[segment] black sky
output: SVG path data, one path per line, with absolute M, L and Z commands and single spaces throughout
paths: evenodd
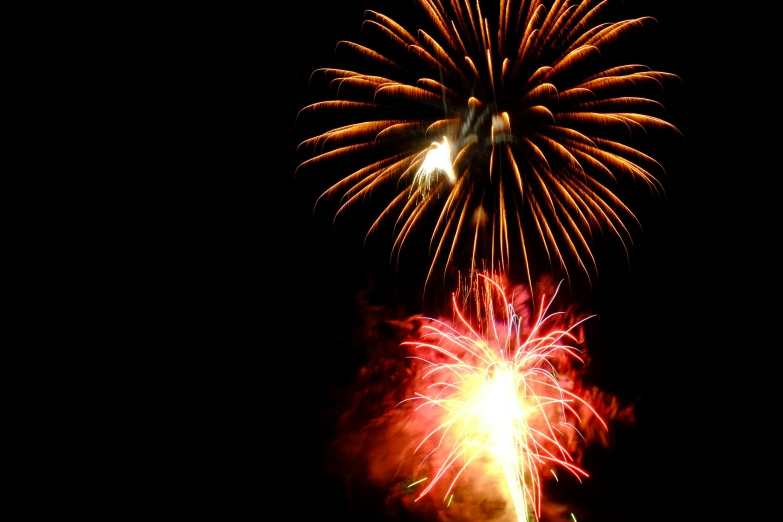
M 657 19 L 660 27 L 647 36 L 653 44 L 637 48 L 640 62 L 681 77 L 683 84 L 666 92 L 669 120 L 680 128 L 685 139 L 660 152 L 659 159 L 667 169 L 666 198 L 640 198 L 638 210 L 644 231 L 635 233 L 636 244 L 629 266 L 611 251 L 598 259 L 600 278 L 593 288 L 571 296 L 596 316 L 587 329 L 587 346 L 593 359 L 589 376 L 601 388 L 629 401 L 638 400 L 636 427 L 619 431 L 615 447 L 590 459 L 592 477 L 576 499 L 590 509 L 593 517 L 579 520 L 640 522 L 651 520 L 678 520 L 667 498 L 687 498 L 690 470 L 686 463 L 697 435 L 688 428 L 696 421 L 688 394 L 693 391 L 693 353 L 698 341 L 691 312 L 701 287 L 698 280 L 705 261 L 698 234 L 705 223 L 697 200 L 704 173 L 693 167 L 693 116 L 689 110 L 699 81 L 694 65 L 694 38 L 689 19 L 681 15 L 682 2 L 628 1 L 624 18 L 649 14 Z M 325 469 L 332 455 L 325 444 L 333 434 L 342 390 L 347 389 L 367 356 L 360 336 L 361 315 L 354 303 L 357 294 L 375 280 L 375 304 L 394 308 L 402 297 L 393 288 L 411 283 L 395 279 L 375 257 L 361 248 L 361 237 L 345 235 L 330 227 L 328 216 L 312 217 L 311 210 L 317 192 L 292 176 L 299 158 L 293 148 L 304 137 L 293 123 L 298 110 L 315 99 L 307 81 L 312 70 L 335 64 L 334 47 L 338 40 L 359 40 L 364 9 L 374 9 L 404 24 L 407 11 L 412 24 L 421 16 L 413 2 L 351 1 L 336 3 L 320 2 L 304 7 L 291 2 L 284 33 L 273 39 L 276 52 L 286 57 L 283 72 L 268 72 L 273 94 L 262 102 L 262 109 L 275 114 L 274 121 L 263 121 L 258 124 L 272 134 L 259 174 L 270 180 L 257 204 L 275 206 L 264 226 L 281 245 L 265 247 L 264 231 L 254 238 L 275 262 L 265 274 L 273 288 L 284 279 L 282 322 L 264 327 L 275 329 L 297 374 L 285 429 L 290 447 L 283 461 L 290 487 L 302 495 L 293 514 L 302 519 L 328 517 L 337 520 L 384 520 L 381 500 L 368 494 L 364 501 L 348 502 L 345 482 Z
M 339 2 L 283 2 L 265 9 L 228 11 L 211 21 L 207 8 L 191 31 L 205 43 L 199 46 L 194 84 L 200 96 L 189 101 L 188 121 L 205 136 L 203 148 L 213 145 L 209 164 L 194 165 L 194 171 L 207 173 L 183 181 L 183 186 L 195 186 L 193 194 L 179 194 L 193 212 L 175 215 L 163 241 L 176 245 L 186 226 L 194 230 L 193 245 L 182 265 L 200 267 L 188 275 L 186 298 L 205 320 L 192 331 L 208 330 L 211 349 L 205 350 L 204 365 L 219 359 L 223 363 L 203 375 L 204 407 L 218 414 L 208 433 L 223 431 L 214 458 L 220 477 L 208 476 L 210 483 L 225 481 L 226 504 L 242 503 L 263 519 L 366 521 L 385 520 L 382 493 L 368 486 L 349 497 L 345 480 L 327 469 L 334 456 L 327 443 L 334 437 L 337 417 L 348 405 L 343 398 L 368 356 L 357 297 L 368 288 L 371 302 L 392 314 L 402 307 L 412 314 L 419 311 L 408 293 L 417 283 L 395 276 L 372 249 L 362 249 L 361 238 L 331 227 L 328 215 L 311 215 L 318 190 L 293 174 L 300 158 L 294 148 L 305 137 L 295 123 L 297 111 L 317 99 L 307 80 L 314 69 L 335 64 L 334 46 L 340 40 L 359 40 L 364 9 L 376 9 L 413 30 L 422 16 L 412 0 L 347 0 Z M 708 244 L 717 236 L 709 193 L 714 171 L 706 167 L 702 135 L 710 131 L 698 117 L 708 89 L 704 26 L 680 1 L 625 1 L 622 18 L 651 15 L 660 25 L 644 36 L 652 42 L 628 51 L 651 68 L 676 74 L 684 81 L 666 92 L 667 114 L 685 138 L 660 151 L 657 158 L 667 169 L 666 198 L 638 197 L 636 210 L 645 229 L 635 232 L 630 267 L 611 249 L 598 255 L 599 280 L 591 289 L 579 288 L 569 297 L 597 317 L 588 322 L 586 343 L 592 360 L 588 377 L 600 388 L 638 404 L 636 426 L 618 431 L 616 444 L 608 451 L 596 450 L 586 465 L 593 476 L 572 498 L 594 516 L 579 521 L 699 520 L 703 505 L 698 489 L 710 481 L 703 468 L 706 425 L 713 423 L 701 409 L 709 346 L 714 340 L 712 311 L 718 306 L 708 270 L 719 272 Z M 165 61 L 176 70 L 179 43 Z

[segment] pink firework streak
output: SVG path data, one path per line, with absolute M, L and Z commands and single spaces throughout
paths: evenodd
M 595 441 L 608 448 L 612 437 L 607 422 L 633 422 L 633 406 L 621 407 L 619 399 L 594 387 L 585 387 L 579 377 L 589 361 L 581 340 L 583 323 L 591 317 L 580 317 L 572 310 L 550 312 L 560 287 L 544 281 L 537 291 L 539 307 L 534 307 L 529 289 L 518 285 L 508 297 L 499 276 L 475 275 L 452 296 L 453 316 L 449 318 L 410 317 L 399 321 L 378 318 L 371 307 L 365 308 L 369 336 L 362 343 L 372 347 L 367 365 L 361 371 L 352 397 L 353 408 L 342 416 L 342 430 L 337 440 L 339 464 L 346 476 L 349 497 L 362 495 L 369 483 L 387 492 L 386 508 L 391 516 L 400 515 L 399 509 L 423 515 L 425 520 L 483 520 L 487 521 L 572 520 L 568 509 L 547 497 L 545 483 L 566 472 L 581 482 L 589 473 L 579 465 L 586 447 Z M 401 346 L 409 350 L 409 357 L 395 356 Z
M 480 274 L 476 287 L 476 314 L 473 325 L 458 307 L 456 294 L 452 299 L 456 320 L 453 325 L 436 320 L 422 326 L 420 340 L 402 343 L 419 355 L 410 356 L 420 364 L 420 383 L 413 396 L 403 402 L 419 403 L 413 411 L 417 422 L 431 427 L 413 452 L 434 471 L 434 475 L 419 479 L 415 484 L 420 487 L 416 500 L 437 492 L 444 502 L 450 503 L 455 485 L 474 461 L 482 462 L 482 477 L 490 477 L 511 501 L 518 521 L 524 522 L 541 516 L 542 474 L 562 469 L 581 479 L 589 474 L 578 466 L 572 454 L 575 444 L 584 439 L 579 427 L 596 422 L 606 431 L 609 427 L 588 401 L 574 393 L 572 363 L 584 364 L 575 331 L 586 318 L 566 328 L 560 327 L 562 312 L 548 313 L 554 295 L 547 304 L 542 296 L 540 311 L 529 329 L 505 296 L 503 288 L 493 279 Z

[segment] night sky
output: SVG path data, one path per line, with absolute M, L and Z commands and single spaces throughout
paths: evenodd
M 123 93 L 97 109 L 111 120 L 110 104 L 130 115 L 129 140 L 96 126 L 110 142 L 128 147 L 114 157 L 133 203 L 123 222 L 93 242 L 100 253 L 81 263 L 89 271 L 109 266 L 110 276 L 97 278 L 101 297 L 108 292 L 130 310 L 96 299 L 110 321 L 105 354 L 120 346 L 120 368 L 129 359 L 131 376 L 120 402 L 89 382 L 91 396 L 111 398 L 109 406 L 95 413 L 87 436 L 67 418 L 76 405 L 66 393 L 65 422 L 42 431 L 75 465 L 58 469 L 67 475 L 83 469 L 81 448 L 62 445 L 73 429 L 97 458 L 92 477 L 111 494 L 107 500 L 84 483 L 49 473 L 52 466 L 29 469 L 56 487 L 75 483 L 82 495 L 67 495 L 75 507 L 122 515 L 128 511 L 181 518 L 186 511 L 196 519 L 365 522 L 407 520 L 384 505 L 385 491 L 336 471 L 343 463 L 332 445 L 361 369 L 381 352 L 399 348 L 392 334 L 379 340 L 367 327 L 374 318 L 398 318 L 443 306 L 447 295 L 433 292 L 426 304 L 416 298 L 428 265 L 404 254 L 398 274 L 388 263 L 388 240 L 365 246 L 358 216 L 333 226 L 328 212 L 311 213 L 323 186 L 314 177 L 294 177 L 297 144 L 308 136 L 294 120 L 301 107 L 320 99 L 307 82 L 314 69 L 337 65 L 336 42 L 360 40 L 365 8 L 382 12 L 414 32 L 423 16 L 412 0 L 339 1 L 185 5 L 135 11 L 144 20 L 120 35 L 124 49 L 107 48 L 118 75 L 104 75 L 104 64 L 95 62 L 100 81 L 90 84 L 87 94 L 122 87 Z M 607 449 L 590 447 L 583 465 L 592 476 L 580 485 L 564 485 L 554 500 L 575 505 L 579 522 L 774 521 L 778 510 L 774 463 L 779 435 L 776 366 L 778 301 L 772 284 L 779 271 L 779 228 L 769 231 L 778 208 L 776 182 L 778 145 L 765 146 L 764 137 L 775 138 L 778 78 L 773 46 L 754 37 L 776 38 L 779 32 L 760 29 L 759 22 L 778 20 L 760 3 L 685 2 L 681 0 L 625 0 L 615 20 L 650 15 L 660 22 L 628 43 L 628 59 L 681 77 L 663 95 L 667 117 L 685 137 L 656 145 L 654 157 L 666 167 L 665 197 L 656 198 L 643 190 L 626 195 L 644 230 L 632 229 L 634 244 L 629 267 L 618 244 L 594 244 L 599 275 L 591 289 L 582 279 L 560 290 L 562 299 L 596 315 L 585 324 L 585 344 L 591 360 L 583 380 L 636 406 L 636 425 L 614 428 L 615 442 Z M 34 506 L 63 506 L 43 493 Z M 115 191 L 106 191 L 99 202 L 113 206 Z M 102 379 L 115 379 L 114 366 L 99 372 Z M 117 177 L 108 168 L 97 188 Z M 104 225 L 104 217 L 90 213 L 89 222 Z M 120 270 L 106 263 L 115 257 L 124 262 Z M 104 52 L 104 42 L 90 40 L 90 46 Z M 115 21 L 107 18 L 101 28 L 112 31 Z M 78 273 L 64 278 L 82 286 Z
M 275 417 L 264 422 L 284 442 L 273 468 L 262 472 L 281 473 L 289 515 L 301 520 L 323 518 L 346 521 L 395 520 L 384 513 L 382 493 L 365 484 L 347 486 L 343 477 L 329 470 L 335 456 L 328 445 L 335 435 L 336 418 L 349 404 L 345 397 L 372 347 L 364 343 L 363 318 L 359 295 L 392 315 L 418 313 L 415 291 L 419 283 L 413 270 L 396 275 L 385 261 L 382 248 L 362 248 L 362 235 L 332 225 L 329 214 L 311 214 L 319 189 L 292 175 L 301 158 L 293 149 L 305 136 L 294 122 L 298 110 L 317 99 L 307 80 L 314 69 L 336 65 L 333 46 L 341 39 L 359 41 L 364 8 L 387 14 L 410 30 L 417 28 L 421 14 L 412 2 L 353 1 L 289 4 L 285 34 L 272 38 L 275 68 L 267 73 L 272 94 L 260 101 L 262 118 L 275 118 L 257 124 L 275 136 L 266 139 L 261 155 L 262 193 L 257 204 L 270 206 L 258 233 L 246 240 L 260 244 L 261 256 L 272 259 L 271 267 L 256 276 L 261 299 L 276 308 L 275 319 L 258 326 L 270 334 L 261 349 L 270 352 L 272 389 L 279 390 Z M 699 423 L 687 396 L 693 389 L 694 354 L 699 338 L 694 331 L 693 307 L 703 284 L 698 275 L 705 261 L 698 234 L 706 225 L 697 200 L 704 173 L 694 167 L 690 105 L 697 81 L 688 19 L 676 11 L 681 2 L 628 1 L 623 10 L 623 19 L 646 14 L 657 18 L 660 28 L 642 34 L 653 44 L 630 50 L 631 60 L 680 76 L 684 84 L 670 86 L 664 97 L 669 121 L 683 131 L 683 141 L 670 140 L 655 156 L 667 170 L 665 198 L 654 198 L 646 192 L 633 202 L 644 229 L 633 231 L 635 244 L 629 268 L 622 254 L 610 246 L 597 251 L 599 278 L 592 288 L 577 284 L 569 298 L 598 316 L 588 323 L 585 340 L 592 359 L 588 379 L 602 389 L 636 405 L 637 423 L 631 428 L 617 428 L 612 448 L 590 450 L 585 466 L 593 477 L 571 492 L 570 499 L 588 512 L 579 520 L 631 522 L 685 519 L 682 512 L 699 513 L 699 506 L 676 507 L 664 498 L 688 501 L 693 470 L 687 459 L 697 443 L 690 423 Z
M 593 449 L 585 465 L 593 477 L 573 490 L 571 499 L 590 512 L 579 520 L 628 521 L 666 520 L 674 508 L 661 500 L 668 496 L 687 496 L 688 467 L 683 465 L 691 443 L 687 425 L 689 404 L 680 396 L 690 385 L 690 370 L 682 367 L 694 338 L 686 329 L 694 323 L 687 313 L 697 296 L 691 295 L 692 281 L 701 261 L 695 251 L 698 218 L 691 203 L 696 185 L 688 153 L 690 137 L 688 105 L 692 72 L 684 19 L 675 13 L 676 2 L 627 2 L 624 18 L 648 14 L 658 19 L 661 28 L 645 33 L 653 45 L 632 50 L 638 62 L 682 77 L 683 85 L 670 87 L 665 96 L 668 117 L 686 136 L 680 143 L 672 141 L 655 156 L 667 168 L 666 198 L 640 197 L 634 202 L 644 230 L 634 232 L 635 246 L 629 268 L 621 254 L 610 247 L 598 251 L 599 281 L 591 288 L 580 286 L 569 297 L 598 316 L 587 323 L 586 342 L 592 359 L 588 380 L 626 401 L 636 401 L 637 423 L 631 428 L 616 428 L 616 441 L 609 450 Z M 281 122 L 279 131 L 292 135 L 288 148 L 272 152 L 284 165 L 274 175 L 289 181 L 278 193 L 268 195 L 284 203 L 279 220 L 267 225 L 288 230 L 289 251 L 274 251 L 281 268 L 269 276 L 289 281 L 284 298 L 291 329 L 290 364 L 296 366 L 295 400 L 291 405 L 298 413 L 290 419 L 292 477 L 297 477 L 291 487 L 301 492 L 301 517 L 330 517 L 337 520 L 385 520 L 381 493 L 366 485 L 354 485 L 350 502 L 345 479 L 328 471 L 334 455 L 327 444 L 335 435 L 336 416 L 348 405 L 344 396 L 367 357 L 361 326 L 364 322 L 357 298 L 364 290 L 372 304 L 391 310 L 418 313 L 410 292 L 417 284 L 390 270 L 377 250 L 362 247 L 361 235 L 351 234 L 350 229 L 332 228 L 329 215 L 310 213 L 318 189 L 291 177 L 300 158 L 292 148 L 304 137 L 293 123 L 298 110 L 317 99 L 306 83 L 313 69 L 335 65 L 334 46 L 338 40 L 359 40 L 364 8 L 385 13 L 411 30 L 420 14 L 412 2 L 387 3 L 347 1 L 339 4 L 318 3 L 296 11 L 294 24 L 279 46 L 290 58 L 290 77 L 275 79 L 289 120 Z

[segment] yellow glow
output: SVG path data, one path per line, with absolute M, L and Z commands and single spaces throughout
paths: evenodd
M 528 520 L 528 511 L 525 496 L 520 480 L 524 473 L 523 464 L 520 460 L 519 438 L 524 439 L 524 410 L 518 398 L 518 389 L 520 385 L 515 377 L 516 371 L 512 362 L 505 362 L 490 370 L 482 385 L 480 395 L 482 399 L 479 403 L 477 414 L 489 431 L 490 451 L 496 458 L 503 470 L 516 511 L 518 520 Z
M 565 329 L 553 321 L 556 314 L 545 315 L 548 306 L 542 297 L 537 316 L 529 327 L 524 327 L 500 285 L 489 277 L 479 274 L 483 287 L 478 287 L 479 312 L 476 325 L 483 324 L 478 330 L 463 317 L 453 294 L 452 301 L 457 322 L 454 326 L 441 322 L 425 327 L 421 339 L 402 343 L 431 352 L 435 360 L 416 357 L 424 363 L 421 387 L 409 400 L 423 401 L 416 411 L 425 406 L 417 420 L 431 427 L 413 453 L 423 455 L 422 463 L 430 458 L 437 469 L 417 498 L 425 497 L 441 481 L 445 482 L 444 502 L 448 499 L 457 481 L 470 464 L 484 453 L 492 456 L 483 476 L 498 474 L 499 483 L 512 500 L 518 522 L 539 519 L 542 481 L 541 471 L 554 465 L 564 468 L 580 479 L 589 475 L 577 465 L 570 449 L 578 436 L 576 425 L 583 423 L 577 409 L 588 409 L 592 419 L 607 427 L 594 409 L 582 398 L 567 389 L 560 377 L 569 373 L 571 359 L 583 362 L 576 347 L 568 343 L 578 341 L 572 331 L 582 320 Z
M 456 182 L 456 177 L 453 171 L 451 159 L 451 151 L 449 143 L 446 137 L 443 137 L 443 143 L 433 142 L 414 178 L 411 193 L 418 187 L 425 198 L 428 195 L 433 182 L 439 173 L 445 174 L 451 183 Z

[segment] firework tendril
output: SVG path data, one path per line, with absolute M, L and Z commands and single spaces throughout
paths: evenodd
M 486 260 L 493 269 L 504 270 L 519 257 L 530 283 L 530 256 L 533 248 L 568 274 L 573 263 L 589 278 L 598 268 L 589 244 L 595 231 L 607 230 L 620 240 L 627 254 L 633 242 L 627 222 L 639 220 L 620 198 L 619 183 L 624 180 L 662 194 L 662 165 L 634 145 L 656 132 L 680 132 L 664 118 L 664 107 L 656 98 L 667 82 L 678 77 L 640 64 L 610 64 L 607 57 L 628 34 L 656 21 L 650 17 L 606 22 L 608 1 L 500 0 L 491 21 L 477 0 L 417 0 L 429 25 L 412 33 L 384 14 L 367 10 L 363 30 L 367 45 L 342 40 L 337 46 L 355 69 L 318 68 L 310 78 L 327 81 L 336 99 L 317 102 L 302 109 L 296 119 L 307 116 L 311 121 L 344 123 L 305 139 L 298 148 L 310 156 L 297 167 L 297 172 L 317 167 L 341 174 L 315 203 L 334 198 L 339 201 L 335 218 L 372 197 L 386 201 L 366 236 L 389 224 L 393 233 L 392 260 L 418 229 L 427 230 L 430 261 L 425 288 L 437 266 L 459 270 L 477 269 L 477 260 Z M 359 159 L 358 169 L 351 164 L 349 158 Z
M 431 459 L 438 461 L 430 466 L 436 474 L 421 483 L 417 500 L 439 489 L 443 501 L 447 503 L 461 475 L 476 458 L 490 456 L 498 476 L 502 477 L 520 522 L 541 517 L 542 473 L 562 468 L 579 479 L 589 476 L 575 461 L 572 452 L 582 437 L 579 429 L 595 422 L 607 431 L 607 424 L 590 404 L 574 391 L 572 364 L 584 363 L 575 333 L 583 319 L 566 328 L 560 328 L 562 312 L 548 313 L 554 294 L 547 303 L 542 296 L 540 311 L 530 327 L 517 315 L 499 283 L 480 273 L 477 286 L 478 312 L 470 322 L 458 307 L 456 293 L 453 297 L 455 324 L 434 320 L 423 327 L 421 339 L 402 343 L 418 354 L 410 356 L 422 366 L 419 390 L 400 404 L 414 404 L 417 424 L 434 426 L 421 441 L 414 453 L 422 456 L 420 465 Z

